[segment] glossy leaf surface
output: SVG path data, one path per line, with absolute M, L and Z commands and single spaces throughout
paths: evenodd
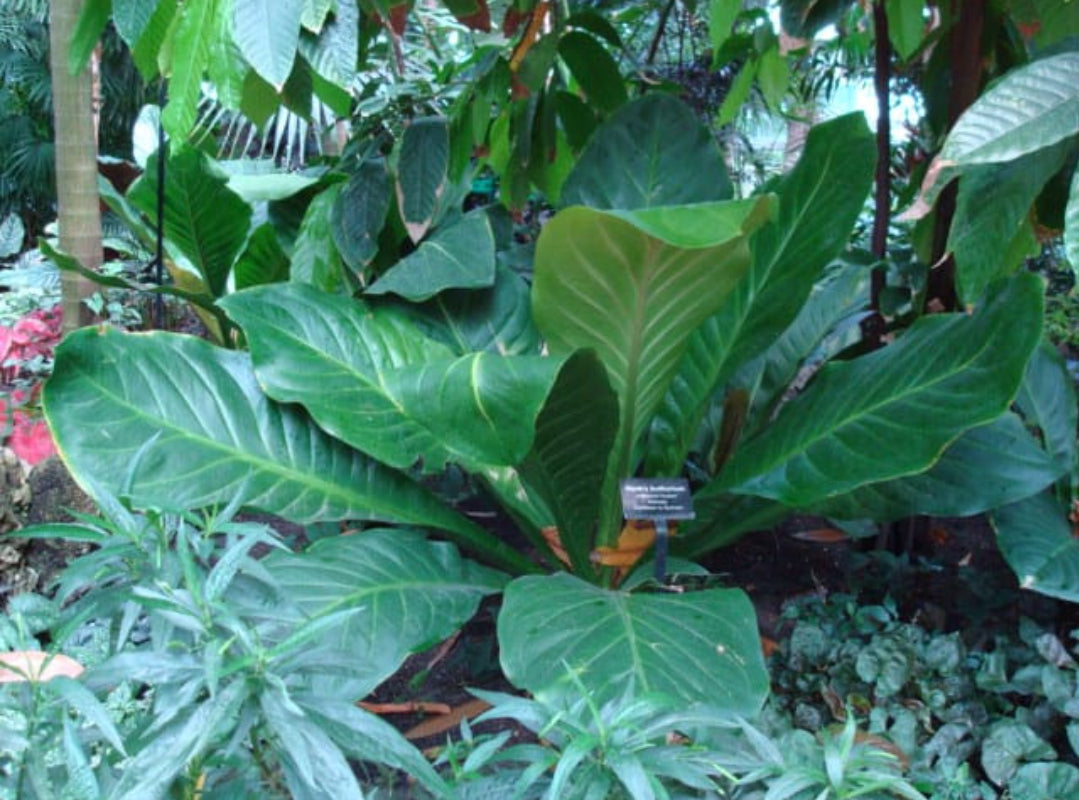
M 803 394 L 785 406 L 777 421 L 742 445 L 716 481 L 717 488 L 770 497 L 794 507 L 805 506 L 865 485 L 922 471 L 934 463 L 947 445 L 963 431 L 1001 416 L 1016 394 L 1030 355 L 1041 336 L 1041 282 L 1035 275 L 1021 274 L 1007 284 L 975 315 L 956 314 L 921 317 L 895 344 L 849 362 L 830 362 L 816 375 Z
M 301 284 L 267 286 L 230 296 L 222 303 L 229 315 L 245 329 L 261 386 L 278 401 L 300 403 L 331 434 L 394 467 L 410 468 L 419 460 L 425 472 L 438 472 L 450 461 L 471 470 L 517 464 L 531 448 L 535 419 L 563 362 L 554 358 L 532 357 L 505 358 L 482 352 L 456 358 L 447 348 L 422 336 L 404 319 L 389 309 L 371 310 L 351 298 L 325 295 Z
M 595 37 L 581 31 L 573 31 L 562 36 L 558 43 L 559 54 L 566 63 L 575 79 L 582 88 L 589 103 L 604 112 L 611 112 L 626 102 L 627 96 L 621 74 L 614 59 Z
M 383 227 L 392 200 L 390 178 L 384 162 L 380 160 L 371 160 L 363 163 L 340 191 L 333 205 L 331 224 L 333 239 L 344 261 L 354 271 L 359 272 L 373 260 L 378 251 L 378 236 Z
M 413 121 L 405 131 L 399 151 L 396 190 L 401 217 L 412 241 L 418 243 L 432 225 L 447 187 L 450 151 L 449 126 L 444 118 L 427 118 Z
M 233 0 L 232 7 L 234 18 L 234 38 L 245 58 L 258 74 L 280 92 L 291 73 L 299 40 L 300 23 L 304 8 L 304 0 Z
M 722 157 L 711 134 L 682 102 L 665 93 L 651 93 L 618 109 L 593 135 L 563 187 L 561 198 L 563 206 L 586 205 L 598 209 L 633 209 L 707 202 L 731 198 L 733 190 Z
M 991 516 L 1000 551 L 1017 576 L 1021 587 L 1071 602 L 1079 602 L 1079 539 L 1075 536 L 1067 517 L 1067 510 L 1047 492 L 997 510 Z
M 626 693 L 659 692 L 690 703 L 701 702 L 751 717 L 758 712 L 768 691 L 768 679 L 763 660 L 753 607 L 741 589 L 714 589 L 683 594 L 632 594 L 597 588 L 563 572 L 552 576 L 518 578 L 507 587 L 497 625 L 503 670 L 511 682 L 545 702 L 578 692 L 567 670 L 580 680 L 597 706 Z
M 1047 451 L 1065 471 L 1066 480 L 1073 485 L 1079 482 L 1079 442 L 1075 436 L 1079 425 L 1079 405 L 1075 384 L 1058 349 L 1044 340 L 1031 356 L 1016 402 L 1027 423 L 1038 429 Z

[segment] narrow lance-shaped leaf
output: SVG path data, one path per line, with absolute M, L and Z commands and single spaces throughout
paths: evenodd
M 579 679 L 597 706 L 625 695 L 658 692 L 690 703 L 701 702 L 749 717 L 757 714 L 768 692 L 768 679 L 758 638 L 755 613 L 747 596 L 741 590 L 715 589 L 678 595 L 626 593 L 601 589 L 564 573 L 551 576 L 518 578 L 507 589 L 497 623 L 503 670 L 511 681 L 543 701 L 557 703 L 560 697 L 576 693 L 575 679 Z
M 752 262 L 746 279 L 739 284 L 729 301 L 703 324 L 693 336 L 651 429 L 645 470 L 652 474 L 673 474 L 680 469 L 713 394 L 738 367 L 764 350 L 796 317 L 824 268 L 843 249 L 871 186 L 876 158 L 873 139 L 861 114 L 844 116 L 813 128 L 800 161 L 779 187 L 778 218 L 751 239 Z
M 934 315 L 919 319 L 896 343 L 850 362 L 832 362 L 819 371 L 803 394 L 787 405 L 774 423 L 741 446 L 711 488 L 774 498 L 794 508 L 809 505 L 865 485 L 922 471 L 963 431 L 1002 415 L 1016 394 L 1027 362 L 1041 335 L 1041 279 L 1026 272 L 1006 283 L 973 317 L 964 314 Z
M 271 402 L 259 388 L 247 354 L 222 350 L 196 338 L 169 334 L 127 335 L 111 330 L 84 329 L 67 337 L 57 351 L 57 369 L 44 390 L 45 412 L 62 457 L 77 480 L 90 476 L 115 496 L 128 495 L 136 506 L 177 510 L 227 504 L 236 501 L 301 523 L 339 519 L 387 520 L 439 527 L 495 555 L 509 553 L 503 563 L 515 563 L 515 555 L 489 534 L 453 512 L 413 481 L 330 438 L 300 411 Z
M 328 296 L 300 284 L 281 284 L 234 294 L 222 302 L 227 312 L 245 329 L 261 385 L 277 401 L 302 403 L 325 430 L 386 463 L 404 469 L 419 462 L 425 472 L 439 472 L 451 461 L 471 470 L 519 464 L 532 445 L 536 417 L 562 364 L 562 359 L 523 356 L 509 359 L 482 352 L 456 357 L 442 345 L 426 339 L 391 309 L 372 310 L 348 297 Z
M 413 242 L 419 242 L 433 223 L 447 186 L 450 150 L 448 121 L 441 118 L 427 118 L 414 121 L 405 130 L 398 158 L 396 191 L 402 220 Z

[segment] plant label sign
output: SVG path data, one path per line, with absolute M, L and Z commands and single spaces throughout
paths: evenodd
M 620 487 L 623 510 L 623 514 L 626 519 L 672 520 L 690 519 L 695 518 L 688 480 L 680 478 L 660 479 L 626 479 L 621 481 Z

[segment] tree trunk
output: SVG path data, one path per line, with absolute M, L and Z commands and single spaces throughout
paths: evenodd
M 102 236 L 97 181 L 97 144 L 92 103 L 92 77 L 88 68 L 73 76 L 67 67 L 71 39 L 83 0 L 50 0 L 50 68 L 53 90 L 57 193 L 60 248 L 87 268 L 98 269 L 102 261 Z M 91 313 L 82 301 L 94 292 L 94 284 L 80 275 L 64 271 L 62 278 L 63 331 L 67 333 L 93 320 Z

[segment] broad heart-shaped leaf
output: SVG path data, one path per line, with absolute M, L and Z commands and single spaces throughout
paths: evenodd
M 245 58 L 258 74 L 277 90 L 281 90 L 291 73 L 299 40 L 300 23 L 304 8 L 304 0 L 233 0 L 234 27 L 233 35 Z
M 570 357 L 551 390 L 546 404 L 537 419 L 534 446 L 521 467 L 521 476 L 529 487 L 538 492 L 554 515 L 561 542 L 570 557 L 574 570 L 583 577 L 593 572 L 589 559 L 607 465 L 618 427 L 618 402 L 603 366 L 592 351 L 579 351 Z
M 366 160 L 340 191 L 333 205 L 331 224 L 333 239 L 344 261 L 357 274 L 374 259 L 378 251 L 378 236 L 384 225 L 391 202 L 390 178 L 384 160 Z
M 1073 271 L 1079 277 L 1079 168 L 1077 168 L 1072 175 L 1068 202 L 1066 207 L 1064 237 L 1066 255 L 1072 266 Z
M 739 589 L 714 589 L 684 594 L 633 594 L 602 589 L 565 573 L 542 577 L 517 578 L 507 587 L 497 625 L 503 670 L 511 682 L 545 702 L 557 703 L 560 696 L 577 691 L 569 672 L 578 678 L 597 707 L 628 692 L 637 695 L 656 692 L 691 703 L 700 702 L 752 718 L 759 710 L 770 688 L 758 637 L 755 612 L 747 596 Z
M 432 237 L 423 241 L 416 250 L 398 262 L 365 291 L 366 295 L 380 295 L 390 293 L 412 301 L 422 302 L 447 289 L 473 289 L 491 287 L 495 279 L 495 242 L 488 215 L 482 211 L 475 211 L 464 216 L 455 223 L 438 229 Z
M 593 135 L 563 187 L 561 201 L 564 206 L 585 205 L 600 209 L 637 209 L 657 206 L 682 205 L 729 199 L 733 191 L 722 156 L 712 136 L 685 104 L 669 94 L 651 93 L 618 109 Z
M 743 443 L 714 483 L 716 488 L 774 498 L 792 507 L 806 506 L 869 484 L 919 472 L 933 464 L 948 444 L 964 431 L 1002 415 L 1016 394 L 1028 360 L 1041 335 L 1042 289 L 1040 278 L 1024 272 L 1001 287 L 975 315 L 945 314 L 922 317 L 894 344 L 852 361 L 828 363 L 813 379 L 803 394 L 785 406 L 778 419 L 760 434 Z
M 250 206 L 227 187 L 227 177 L 214 167 L 208 156 L 193 148 L 181 147 L 166 163 L 164 235 L 186 258 L 215 297 L 224 294 L 227 280 L 234 261 L 247 240 L 252 211 Z M 156 219 L 157 197 L 157 155 L 149 159 L 144 175 L 129 189 L 127 200 L 150 219 Z
M 223 302 L 225 310 L 246 332 L 260 384 L 277 401 L 301 403 L 325 431 L 392 466 L 409 469 L 419 460 L 424 472 L 440 472 L 449 461 L 474 471 L 493 466 L 513 466 L 521 461 L 532 445 L 535 421 L 563 360 L 536 356 L 502 357 L 482 352 L 455 358 L 446 347 L 425 338 L 391 309 L 369 310 L 363 303 L 341 296 L 329 296 L 301 284 L 277 284 L 232 295 Z
M 486 532 L 454 512 L 413 481 L 330 438 L 301 411 L 271 402 L 259 388 L 247 354 L 220 349 L 193 337 L 160 333 L 137 335 L 87 328 L 68 336 L 56 352 L 57 369 L 44 390 L 45 413 L 63 459 L 78 481 L 86 475 L 117 496 L 128 496 L 138 506 L 182 510 L 237 502 L 302 523 L 342 519 L 395 521 L 441 528 L 501 563 L 527 569 L 529 563 Z
M 413 122 L 406 128 L 398 155 L 396 190 L 401 218 L 413 242 L 419 242 L 433 223 L 440 206 L 440 201 L 447 188 L 450 149 L 449 124 L 445 118 L 425 118 Z
M 714 392 L 742 364 L 764 351 L 796 317 L 826 265 L 840 253 L 864 204 L 873 176 L 876 158 L 874 141 L 861 113 L 842 117 L 812 128 L 800 161 L 779 187 L 778 218 L 751 239 L 752 262 L 748 274 L 718 313 L 708 319 L 694 334 L 650 431 L 645 472 L 652 474 L 674 474 L 680 470 Z
M 965 171 L 960 179 L 955 215 L 949 232 L 947 246 L 955 258 L 957 288 L 964 303 L 969 306 L 977 302 L 992 281 L 1008 274 L 1017 267 L 1017 263 L 1007 263 L 1003 257 L 1021 225 L 1027 225 L 1031 207 L 1044 185 L 1064 164 L 1068 151 L 1067 143 L 1061 143 L 1050 148 L 1024 156 L 1008 163 L 973 166 Z
M 927 471 L 890 481 L 862 486 L 849 493 L 828 499 L 807 509 L 817 513 L 839 519 L 869 518 L 882 522 L 921 514 L 933 516 L 971 516 L 1018 501 L 1036 494 L 1060 477 L 1063 471 L 1045 451 L 1041 449 L 1016 415 L 1009 412 L 992 422 L 969 430 L 959 436 Z
M 519 276 L 504 266 L 497 266 L 494 284 L 490 289 L 446 290 L 422 305 L 398 302 L 393 306 L 411 319 L 415 325 L 429 337 L 445 344 L 457 355 L 480 351 L 488 351 L 504 355 L 540 353 L 541 340 L 531 318 L 529 286 Z
M 1065 490 L 1079 483 L 1079 442 L 1076 437 L 1076 431 L 1079 426 L 1079 403 L 1074 382 L 1058 350 L 1047 341 L 1043 341 L 1032 355 L 1015 402 L 1027 422 L 1038 429 L 1047 451 L 1065 471 Z
M 1041 59 L 1010 72 L 977 99 L 952 128 L 938 158 L 945 167 L 1005 162 L 1047 147 L 1076 134 L 1079 129 L 1079 52 L 1067 52 Z
M 1068 519 L 1068 510 L 1049 493 L 1043 493 L 997 510 L 991 515 L 991 522 L 996 532 L 997 542 L 1003 556 L 1017 576 L 1021 587 L 1071 602 L 1079 602 L 1079 538 L 1075 537 Z
M 352 699 L 361 699 L 397 670 L 404 658 L 447 637 L 474 615 L 482 597 L 502 590 L 506 577 L 462 558 L 450 543 L 427 541 L 421 533 L 412 530 L 379 528 L 321 540 L 299 555 L 276 550 L 262 562 L 284 594 L 306 614 L 313 618 L 354 609 L 342 624 L 328 629 L 332 641 L 321 642 L 333 648 L 349 652 L 356 668 L 348 673 Z

